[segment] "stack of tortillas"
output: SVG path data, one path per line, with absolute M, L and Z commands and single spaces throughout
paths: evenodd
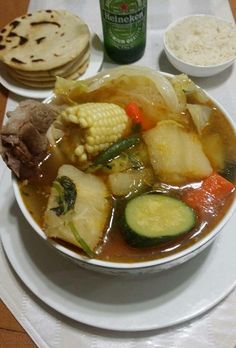
M 60 76 L 69 79 L 76 79 L 84 73 L 88 66 L 90 55 L 90 34 L 88 26 L 77 16 L 65 11 L 51 10 L 42 10 L 31 14 L 27 14 L 17 18 L 3 28 L 0 34 L 0 59 L 3 63 L 12 77 L 19 82 L 30 87 L 43 88 L 54 87 L 56 76 Z

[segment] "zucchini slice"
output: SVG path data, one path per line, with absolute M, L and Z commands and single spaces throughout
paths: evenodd
M 125 216 L 124 237 L 128 244 L 135 247 L 143 247 L 154 246 L 160 243 L 174 238 L 191 230 L 196 223 L 196 215 L 194 210 L 182 201 L 164 194 L 156 193 L 152 193 L 150 194 L 144 194 L 134 198 L 129 201 L 128 202 L 125 209 Z

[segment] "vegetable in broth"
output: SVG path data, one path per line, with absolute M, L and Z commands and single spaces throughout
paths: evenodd
M 209 99 L 204 92 L 185 75 L 168 78 L 151 69 L 138 67 L 119 67 L 83 81 L 67 81 L 61 78 L 57 80 L 55 91 L 56 97 L 54 102 L 62 105 L 63 110 L 48 131 L 50 145 L 48 157 L 41 166 L 41 176 L 32 180 L 22 189 L 30 195 L 23 197 L 27 206 L 33 210 L 34 217 L 49 238 L 54 238 L 79 252 L 84 252 L 90 257 L 119 262 L 136 262 L 159 258 L 181 251 L 194 243 L 211 231 L 223 217 L 234 199 L 235 183 L 235 166 L 230 165 L 236 162 L 236 142 L 234 130 L 224 115 Z M 114 124 L 114 105 L 119 107 L 124 121 L 114 137 L 114 127 L 119 125 L 119 121 Z M 80 119 L 80 110 L 84 110 L 87 104 L 94 105 L 90 113 L 91 125 Z M 166 201 L 162 209 L 154 209 L 155 199 Z M 169 226 L 163 227 L 169 219 L 172 225 L 170 234 Z M 63 177 L 70 179 L 64 186 L 61 181 Z M 138 214 L 134 208 L 138 201 Z M 94 151 L 90 150 L 90 146 L 96 146 Z M 55 139 L 54 134 L 61 135 Z M 173 202 L 178 204 L 174 208 Z
M 133 246 L 140 247 L 154 246 L 159 243 L 170 240 L 178 236 L 191 230 L 196 225 L 196 215 L 195 211 L 182 201 L 164 194 L 156 193 L 140 195 L 130 200 L 127 204 L 125 210 L 124 236 L 128 243 Z

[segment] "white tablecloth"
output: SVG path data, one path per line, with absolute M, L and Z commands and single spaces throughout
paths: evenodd
M 169 348 L 236 348 L 236 289 L 221 303 L 202 317 L 182 325 L 164 330 L 146 333 L 126 334 L 96 329 L 73 321 L 55 312 L 36 298 L 16 277 L 9 264 L 0 245 L 0 294 L 2 299 L 39 347 L 56 348 L 72 347 L 87 348 Z M 224 0 L 148 0 L 148 32 L 147 47 L 143 58 L 137 63 L 171 73 L 176 73 L 175 69 L 168 63 L 163 52 L 162 37 L 164 30 L 169 23 L 175 19 L 190 14 L 201 13 L 217 15 L 225 19 L 233 21 L 232 15 L 228 2 Z M 40 8 L 66 9 L 80 15 L 101 38 L 102 32 L 99 5 L 99 1 L 93 0 L 31 0 L 29 11 L 33 11 Z M 215 77 L 194 79 L 200 86 L 204 88 L 223 105 L 236 120 L 236 65 Z M 12 109 L 21 98 L 10 93 L 7 109 Z M 105 58 L 103 68 L 116 66 Z M 0 181 L 4 165 L 0 160 Z

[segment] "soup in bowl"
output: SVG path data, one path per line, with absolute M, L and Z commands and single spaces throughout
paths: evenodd
M 36 232 L 56 249 L 83 267 L 112 274 L 147 273 L 163 270 L 187 261 L 211 243 L 233 213 L 235 207 L 234 194 L 235 188 L 236 142 L 234 125 L 227 112 L 184 74 L 173 76 L 160 73 L 148 68 L 125 66 L 102 72 L 87 80 L 73 82 L 58 78 L 53 95 L 42 105 L 32 107 L 35 115 L 37 107 L 42 108 L 38 114 L 45 120 L 52 114 L 51 120 L 40 134 L 40 141 L 46 141 L 47 145 L 42 153 L 34 156 L 30 163 L 19 157 L 17 170 L 11 166 L 15 174 L 13 184 L 17 201 L 24 215 Z M 18 152 L 9 147 L 6 137 L 6 131 L 2 130 L 3 156 L 9 167 L 12 162 L 8 158 L 16 156 Z M 24 133 L 25 144 L 30 144 Z M 22 105 L 21 112 L 29 106 Z M 31 124 L 38 124 L 34 119 Z

